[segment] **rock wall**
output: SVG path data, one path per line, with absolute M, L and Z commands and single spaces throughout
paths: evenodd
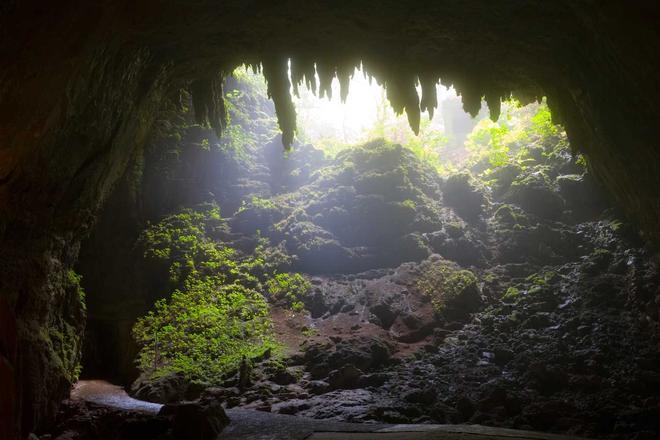
M 622 202 L 653 244 L 659 242 L 660 206 L 656 122 L 660 119 L 657 104 L 660 92 L 655 73 L 659 68 L 657 24 L 660 6 L 651 2 L 626 5 L 619 2 L 573 1 L 442 2 L 411 4 L 407 2 L 364 0 L 331 7 L 301 0 L 273 1 L 183 2 L 79 2 L 71 0 L 54 4 L 39 1 L 9 2 L 0 7 L 0 150 L 0 264 L 4 270 L 0 290 L 17 325 L 18 369 L 3 370 L 1 383 L 17 383 L 11 413 L 24 415 L 18 434 L 3 425 L 3 436 L 23 435 L 48 422 L 65 390 L 68 372 L 57 363 L 58 356 L 45 336 L 53 324 L 79 332 L 84 324 L 75 290 L 66 287 L 66 275 L 77 258 L 77 244 L 94 220 L 94 214 L 125 167 L 134 149 L 143 143 L 156 109 L 167 91 L 191 81 L 201 81 L 199 90 L 211 90 L 213 97 L 199 100 L 213 126 L 221 127 L 216 75 L 242 62 L 266 61 L 270 89 L 287 140 L 296 124 L 286 91 L 289 82 L 280 72 L 287 56 L 294 58 L 294 80 L 302 79 L 316 60 L 323 90 L 334 74 L 343 79 L 359 61 L 387 87 L 392 106 L 407 113 L 412 126 L 417 125 L 419 110 L 434 107 L 434 97 L 426 93 L 419 99 L 413 87 L 416 74 L 428 85 L 438 77 L 457 86 L 467 109 L 474 111 L 483 94 L 496 115 L 499 99 L 513 91 L 528 99 L 546 94 L 554 112 L 564 121 L 573 144 L 588 155 L 593 171 Z M 77 351 L 75 338 L 66 341 L 67 350 Z

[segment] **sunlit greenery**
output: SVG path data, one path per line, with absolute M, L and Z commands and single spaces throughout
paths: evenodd
M 266 287 L 268 292 L 275 301 L 282 301 L 294 311 L 300 311 L 304 309 L 304 299 L 312 285 L 302 275 L 295 273 L 280 273 L 269 279 L 266 283 Z
M 264 145 L 277 135 L 277 124 L 272 103 L 267 96 L 266 84 L 262 76 L 242 67 L 235 70 L 227 82 L 229 86 L 225 94 L 225 103 L 229 117 L 229 122 L 217 146 L 224 150 L 230 150 L 240 155 L 244 154 L 248 150 Z
M 183 290 L 176 290 L 169 299 L 157 302 L 154 310 L 138 321 L 134 328 L 135 339 L 142 346 L 138 359 L 138 366 L 153 379 L 172 372 L 182 373 L 190 379 L 213 383 L 221 379 L 224 374 L 237 367 L 243 357 L 252 358 L 262 355 L 267 349 L 275 347 L 276 343 L 271 335 L 271 324 L 268 314 L 268 305 L 261 294 L 240 284 L 223 284 L 216 276 L 202 280 L 193 278 L 187 282 Z
M 187 378 L 208 383 L 217 383 L 226 374 L 236 369 L 243 358 L 251 359 L 279 347 L 273 335 L 268 303 L 264 294 L 292 296 L 296 302 L 309 285 L 298 273 L 278 273 L 289 266 L 290 258 L 283 249 L 271 246 L 266 238 L 258 238 L 254 250 L 248 255 L 214 239 L 214 235 L 226 227 L 215 204 L 204 204 L 167 217 L 157 224 L 150 226 L 142 235 L 140 242 L 145 249 L 145 258 L 168 267 L 173 292 L 156 303 L 154 309 L 136 323 L 133 330 L 134 336 L 141 348 L 138 358 L 138 367 L 151 379 L 175 372 L 183 374 Z
M 396 115 L 390 106 L 384 90 L 366 80 L 360 71 L 356 71 L 351 82 L 351 91 L 346 106 L 339 103 L 339 84 L 334 82 L 332 99 L 318 97 L 304 87 L 299 87 L 299 96 L 295 100 L 298 116 L 298 141 L 312 143 L 314 147 L 322 150 L 330 157 L 336 157 L 339 152 L 376 138 L 399 144 L 413 152 L 420 160 L 432 166 L 441 174 L 445 175 L 476 166 L 489 170 L 513 163 L 525 165 L 528 146 L 553 144 L 567 150 L 568 145 L 562 128 L 554 123 L 549 109 L 545 101 L 524 106 L 512 99 L 503 103 L 500 118 L 495 122 L 491 121 L 486 112 L 480 112 L 476 119 L 474 128 L 469 134 L 463 145 L 450 145 L 449 138 L 453 136 L 444 125 L 448 122 L 440 113 L 443 99 L 455 100 L 454 91 L 438 86 L 440 105 L 432 121 L 426 114 L 422 115 L 419 135 L 415 135 L 410 128 L 405 115 Z M 232 73 L 236 83 L 241 85 L 228 93 L 230 115 L 237 122 L 227 131 L 227 138 L 234 147 L 264 143 L 264 137 L 274 136 L 275 122 L 271 114 L 262 119 L 266 87 L 263 75 L 241 68 Z M 260 102 L 256 113 L 248 115 L 244 110 L 246 102 Z M 249 126 L 260 123 L 259 137 L 253 136 Z M 584 165 L 584 158 L 578 156 L 577 161 Z M 253 137 L 246 138 L 248 132 Z
M 526 106 L 521 106 L 517 101 L 510 101 L 504 104 L 502 114 L 498 121 L 494 122 L 487 118 L 481 120 L 467 138 L 465 145 L 470 154 L 469 163 L 475 163 L 485 158 L 491 167 L 500 167 L 515 159 L 522 160 L 526 152 L 526 147 L 535 144 L 545 144 L 554 138 L 558 141 L 562 130 L 552 122 L 550 110 L 545 102 Z

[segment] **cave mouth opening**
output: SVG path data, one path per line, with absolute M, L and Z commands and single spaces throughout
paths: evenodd
M 346 104 L 339 104 L 339 82 L 329 85 L 334 100 L 319 101 L 302 88 L 295 99 L 300 139 L 285 153 L 267 86 L 261 76 L 242 69 L 226 80 L 224 90 L 230 122 L 222 136 L 195 121 L 191 95 L 185 90 L 159 116 L 143 156 L 136 157 L 108 201 L 90 238 L 82 245 L 78 267 L 87 296 L 88 321 L 82 378 L 104 378 L 127 385 L 133 397 L 149 402 L 170 403 L 203 397 L 237 408 L 353 422 L 408 423 L 465 423 L 594 435 L 604 429 L 583 406 L 613 393 L 623 394 L 621 406 L 645 391 L 626 392 L 630 350 L 646 363 L 653 350 L 633 341 L 635 332 L 649 336 L 655 331 L 635 319 L 635 309 L 619 313 L 631 290 L 653 271 L 617 208 L 591 176 L 581 155 L 573 154 L 563 129 L 554 124 L 546 102 L 523 106 L 507 101 L 494 122 L 481 110 L 471 119 L 453 90 L 438 88 L 439 104 L 435 119 L 421 119 L 419 137 L 412 132 L 407 116 L 398 116 L 385 105 L 386 94 L 357 74 Z M 595 325 L 612 336 L 628 325 L 635 330 L 615 342 L 587 335 Z M 591 372 L 594 362 L 604 362 L 608 368 Z
M 195 158 L 215 171 L 212 154 L 172 150 L 161 162 L 139 161 L 154 118 L 161 132 L 168 132 L 168 110 L 175 112 L 185 100 L 176 92 L 183 86 L 193 95 L 201 122 L 210 121 L 220 131 L 223 124 L 217 71 L 229 72 L 234 62 L 267 61 L 275 108 L 288 145 L 294 127 L 283 60 L 289 56 L 303 69 L 323 65 L 325 82 L 335 74 L 344 77 L 358 59 L 369 60 L 369 70 L 388 83 L 397 108 L 416 107 L 411 75 L 451 78 L 470 109 L 478 112 L 482 97 L 495 104 L 512 90 L 547 96 L 553 112 L 563 123 L 575 148 L 587 156 L 591 173 L 610 190 L 636 225 L 614 220 L 613 215 L 565 222 L 564 211 L 580 212 L 580 209 L 562 209 L 562 219 L 529 223 L 528 210 L 513 201 L 496 215 L 502 231 L 494 231 L 487 206 L 485 247 L 508 262 L 492 266 L 495 275 L 478 278 L 483 298 L 486 282 L 507 285 L 502 301 L 462 330 L 447 329 L 447 347 L 468 345 L 473 355 L 468 365 L 501 375 L 493 378 L 493 389 L 472 387 L 471 367 L 445 378 L 442 356 L 422 355 L 409 383 L 420 383 L 419 377 L 438 381 L 427 387 L 437 391 L 434 403 L 419 404 L 417 395 L 387 407 L 368 404 L 377 418 L 404 416 L 412 420 L 434 406 L 436 419 L 459 420 L 587 433 L 594 436 L 653 437 L 657 432 L 657 277 L 649 267 L 651 256 L 629 237 L 631 230 L 643 231 L 643 241 L 651 246 L 660 244 L 660 193 L 656 122 L 659 120 L 657 2 L 427 2 L 367 1 L 345 3 L 216 1 L 150 2 L 137 7 L 126 2 L 80 2 L 74 6 L 39 1 L 7 1 L 0 7 L 0 437 L 26 437 L 29 433 L 53 425 L 59 404 L 77 373 L 84 324 L 79 276 L 70 270 L 77 266 L 80 241 L 94 225 L 100 207 L 117 187 L 108 205 L 118 213 L 110 220 L 107 208 L 94 228 L 94 235 L 114 238 L 125 259 L 105 257 L 111 254 L 103 240 L 86 242 L 77 272 L 84 275 L 92 332 L 124 366 L 113 371 L 130 371 L 135 354 L 128 343 L 120 349 L 111 342 L 131 339 L 131 320 L 98 297 L 116 298 L 124 310 L 142 316 L 158 298 L 146 298 L 132 287 L 137 268 L 127 263 L 148 218 L 161 219 L 178 207 L 140 196 L 145 187 L 166 188 L 165 181 L 179 182 L 168 187 L 168 200 L 174 203 L 179 195 L 206 201 L 208 192 L 224 198 L 224 189 L 190 184 L 183 165 L 175 171 L 167 160 L 184 163 Z M 515 187 L 534 188 L 529 199 L 553 207 L 545 184 L 557 189 L 565 207 L 570 203 L 563 194 L 580 194 L 580 173 L 536 174 Z M 481 240 L 480 228 L 460 228 L 461 222 L 444 223 L 436 244 L 462 252 Z M 344 251 L 302 212 L 298 232 L 309 232 L 308 249 L 322 248 L 361 261 L 371 254 Z M 491 329 L 508 336 L 510 328 L 520 329 L 521 340 L 512 349 L 485 336 Z M 90 260 L 107 261 L 107 271 L 126 281 L 102 286 Z M 264 183 L 264 167 L 253 170 L 232 192 Z M 409 393 L 387 381 L 379 388 L 395 397 Z M 465 341 L 474 341 L 464 332 L 480 328 L 484 348 Z M 444 187 L 463 186 L 469 176 L 443 180 Z M 414 236 L 395 255 L 421 248 Z M 444 381 L 461 385 L 462 395 L 444 391 Z M 528 342 L 546 340 L 548 349 L 530 351 Z M 169 293 L 169 270 L 156 292 Z M 241 161 L 219 161 L 241 173 Z M 196 179 L 212 178 L 196 163 Z M 400 215 L 411 214 L 411 203 L 398 205 Z M 367 211 L 381 202 L 372 197 L 362 205 Z M 221 219 L 230 219 L 227 203 L 221 203 Z M 471 191 L 458 201 L 479 200 Z M 591 207 L 592 197 L 573 206 Z M 352 167 L 336 178 L 350 179 Z M 132 177 L 120 179 L 129 164 Z M 322 193 L 355 185 L 335 185 Z M 350 200 L 353 193 L 332 193 Z M 331 215 L 347 215 L 337 208 Z

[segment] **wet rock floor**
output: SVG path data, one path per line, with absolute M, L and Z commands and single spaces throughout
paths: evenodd
M 403 439 L 418 440 L 488 439 L 503 440 L 513 439 L 548 440 L 569 440 L 578 438 L 543 433 L 486 427 L 477 425 L 419 425 L 401 424 L 395 425 L 373 424 L 356 424 L 318 420 L 301 417 L 275 414 L 259 411 L 240 409 L 234 409 L 226 411 L 231 423 L 224 429 L 219 438 L 243 440 L 271 439 L 276 440 L 302 439 L 317 440 L 353 439 L 358 440 L 398 440 Z M 101 380 L 79 381 L 71 392 L 71 401 L 91 403 L 99 408 L 109 407 L 124 413 L 127 418 L 139 413 L 144 417 L 148 414 L 156 415 L 163 405 L 138 400 L 129 396 L 122 388 Z M 73 438 L 70 433 L 68 437 L 56 438 Z

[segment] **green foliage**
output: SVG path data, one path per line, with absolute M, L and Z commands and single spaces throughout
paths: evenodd
M 267 211 L 278 211 L 278 207 L 274 200 L 269 198 L 265 198 L 257 196 L 252 196 L 249 201 L 243 200 L 239 208 L 236 213 L 241 213 L 248 210 Z
M 307 284 L 299 274 L 280 274 L 276 272 L 291 265 L 291 259 L 282 246 L 272 247 L 267 238 L 259 237 L 254 249 L 249 256 L 212 238 L 215 232 L 224 227 L 218 207 L 212 204 L 204 204 L 166 217 L 160 222 L 147 228 L 140 238 L 145 257 L 168 266 L 173 289 L 169 298 L 158 301 L 151 312 L 138 320 L 132 332 L 140 347 L 137 363 L 140 370 L 152 379 L 175 372 L 182 373 L 187 379 L 218 384 L 226 374 L 235 370 L 243 357 L 249 359 L 261 356 L 268 350 L 277 349 L 278 345 L 273 336 L 268 304 L 262 292 L 266 291 L 265 285 L 272 286 L 272 279 L 278 280 L 281 290 L 289 289 L 296 298 Z
M 316 328 L 310 327 L 305 327 L 301 330 L 301 334 L 306 337 L 309 338 L 316 336 L 320 333 L 319 332 Z
M 86 294 L 84 290 L 81 285 L 82 276 L 78 274 L 73 270 L 69 269 L 66 274 L 66 280 L 67 288 L 73 289 L 77 292 L 83 312 L 86 310 Z
M 266 281 L 266 288 L 271 297 L 277 302 L 283 302 L 295 311 L 300 311 L 304 309 L 304 299 L 312 286 L 307 279 L 298 273 L 278 273 L 272 278 Z
M 559 276 L 556 272 L 552 271 L 545 271 L 547 272 L 537 273 L 533 274 L 527 277 L 526 280 L 534 285 L 532 286 L 541 287 L 546 287 L 553 283 L 557 280 Z
M 502 298 L 503 300 L 508 301 L 512 301 L 516 299 L 517 299 L 520 294 L 520 290 L 514 286 L 510 286 L 506 291 Z
M 539 104 L 522 107 L 517 101 L 510 101 L 504 104 L 503 114 L 497 122 L 493 122 L 489 119 L 483 119 L 477 124 L 466 140 L 466 147 L 470 153 L 468 164 L 475 164 L 482 161 L 487 161 L 491 169 L 497 168 L 509 164 L 525 165 L 530 158 L 528 150 L 529 145 L 538 145 L 544 147 L 557 144 L 557 140 L 563 135 L 563 130 L 552 121 L 551 113 L 545 101 Z M 561 147 L 566 147 L 566 143 L 560 143 Z
M 203 204 L 193 209 L 187 208 L 176 214 L 168 216 L 156 225 L 149 226 L 141 235 L 138 241 L 144 249 L 145 258 L 169 263 L 170 282 L 174 285 L 180 284 L 190 274 L 197 271 L 196 260 L 221 259 L 227 260 L 234 251 L 226 249 L 222 250 L 214 249 L 212 244 L 208 243 L 205 238 L 207 233 L 221 224 L 220 210 L 216 204 Z M 206 254 L 210 258 L 201 258 Z M 220 262 L 216 261 L 219 268 Z
M 407 199 L 401 202 L 401 204 L 405 207 L 409 209 L 414 211 L 416 208 L 416 204 L 413 200 L 409 199 Z
M 576 160 L 576 164 L 583 168 L 587 169 L 587 162 L 586 157 L 580 154 L 578 154 Z
M 494 215 L 494 219 L 501 225 L 509 228 L 513 227 L 517 225 L 527 225 L 528 221 L 527 217 L 523 214 L 516 211 L 511 205 L 507 204 L 503 204 L 495 211 Z
M 254 196 L 251 200 L 250 204 L 256 208 L 265 210 L 272 209 L 277 209 L 277 207 L 275 203 L 272 199 L 268 199 L 260 197 Z
M 527 136 L 531 138 L 535 137 L 545 139 L 558 135 L 560 131 L 559 127 L 553 123 L 550 110 L 545 102 L 539 106 L 538 110 L 535 115 L 531 119 L 531 124 L 526 132 Z
M 250 71 L 246 67 L 235 69 L 226 85 L 225 102 L 229 117 L 229 122 L 217 146 L 223 151 L 235 153 L 241 157 L 245 157 L 247 152 L 265 144 L 278 134 L 277 123 L 272 102 L 267 95 L 266 85 L 263 76 Z
M 431 127 L 431 121 L 425 119 L 421 121 L 420 132 L 418 136 L 409 136 L 404 139 L 403 146 L 408 149 L 421 161 L 433 167 L 441 174 L 446 174 L 452 172 L 453 168 L 448 162 L 444 161 L 442 155 L 448 144 L 448 138 L 444 133 Z
M 35 336 L 48 348 L 54 367 L 58 369 L 61 375 L 71 384 L 75 383 L 78 379 L 81 371 L 81 355 L 83 341 L 80 324 L 86 320 L 85 305 L 85 293 L 80 283 L 82 278 L 73 270 L 69 269 L 64 274 L 62 286 L 70 300 L 66 302 L 65 309 L 61 315 L 52 317 L 46 326 L 42 327 Z
M 504 165 L 507 161 L 510 149 L 506 142 L 506 135 L 510 133 L 510 128 L 505 124 L 500 124 L 487 119 L 482 119 L 477 125 L 466 141 L 466 146 L 473 155 L 479 158 L 486 157 L 491 166 L 496 167 Z
M 153 379 L 173 372 L 180 373 L 190 379 L 216 384 L 227 372 L 237 369 L 243 357 L 250 358 L 261 356 L 266 350 L 276 348 L 277 344 L 271 335 L 271 324 L 268 313 L 268 306 L 263 296 L 257 291 L 238 284 L 223 284 L 217 276 L 204 279 L 190 278 L 183 291 L 175 290 L 170 299 L 157 302 L 154 310 L 137 322 L 133 330 L 134 336 L 141 348 L 138 359 L 139 368 L 149 374 Z

